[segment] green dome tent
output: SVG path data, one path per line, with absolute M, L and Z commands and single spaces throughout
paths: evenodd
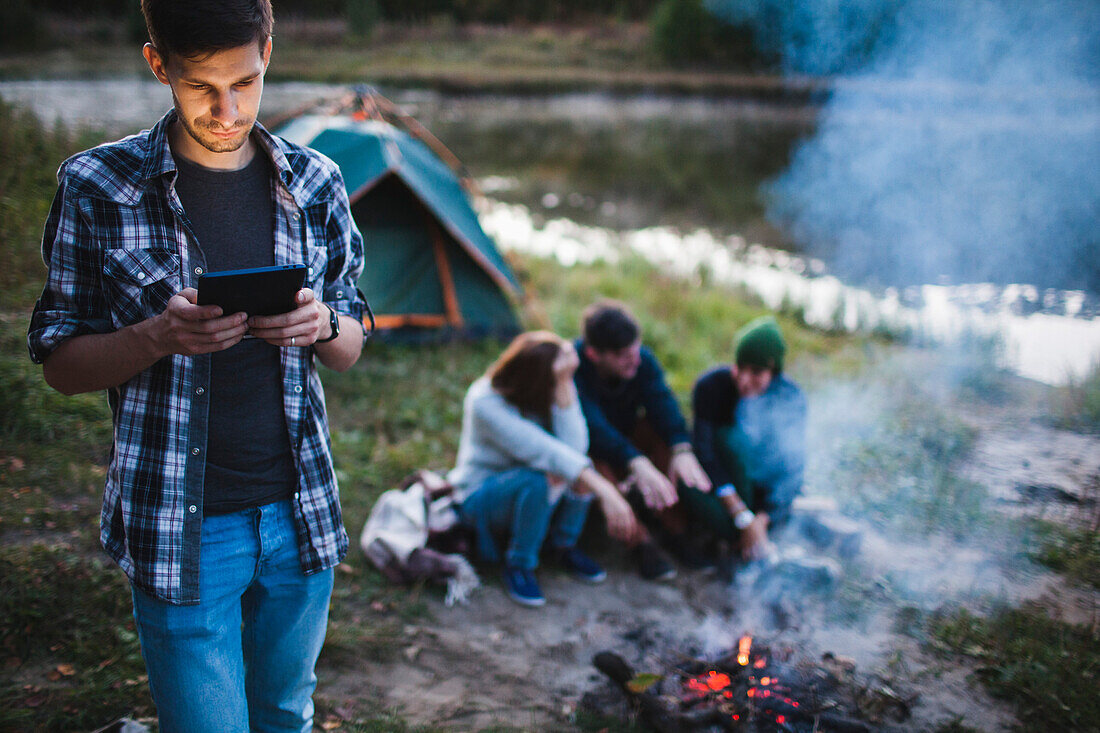
M 509 337 L 519 330 L 511 299 L 521 296 L 521 286 L 499 251 L 480 225 L 464 189 L 454 171 L 421 140 L 381 119 L 368 119 L 361 112 L 355 115 L 303 114 L 277 127 L 276 132 L 290 141 L 313 148 L 334 160 L 342 171 L 350 199 L 352 214 L 364 238 L 366 266 L 358 284 L 374 311 L 377 328 L 382 335 L 417 340 L 428 340 L 456 335 Z

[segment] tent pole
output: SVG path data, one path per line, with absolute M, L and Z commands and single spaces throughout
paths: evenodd
M 444 240 L 441 228 L 435 220 L 429 216 L 428 223 L 431 230 L 433 249 L 441 284 L 448 324 L 456 328 L 462 328 L 463 322 L 449 261 L 446 255 Z

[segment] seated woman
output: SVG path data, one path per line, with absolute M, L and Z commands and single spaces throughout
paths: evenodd
M 786 521 L 792 501 L 801 490 L 805 460 L 806 401 L 800 388 L 782 374 L 786 345 L 775 320 L 767 316 L 750 323 L 738 333 L 734 364 L 717 366 L 699 377 L 692 392 L 694 450 L 715 488 L 709 495 L 689 488 L 681 488 L 681 499 L 695 530 L 736 544 L 745 560 L 761 557 L 768 547 L 767 530 Z
M 512 599 L 529 607 L 546 603 L 534 574 L 542 545 L 548 534 L 552 554 L 562 566 L 581 579 L 600 583 L 607 574 L 576 547 L 593 496 L 599 502 L 611 535 L 626 541 L 637 531 L 633 513 L 615 486 L 598 474 L 587 457 L 588 433 L 572 378 L 579 361 L 573 345 L 552 333 L 542 331 L 519 334 L 481 378 L 470 385 L 463 403 L 463 422 L 456 467 L 447 476 L 455 488 L 461 522 L 475 530 L 479 555 L 490 563 L 502 560 L 495 536 L 506 535 L 509 543 L 503 558 L 505 588 Z

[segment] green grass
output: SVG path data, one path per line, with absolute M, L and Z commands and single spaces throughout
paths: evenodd
M 965 477 L 963 470 L 976 438 L 976 430 L 948 407 L 957 392 L 939 393 L 933 375 L 886 360 L 867 367 L 868 375 L 852 381 L 839 392 L 822 394 L 817 402 L 813 434 L 826 443 L 814 454 L 809 473 L 811 483 L 829 488 L 850 514 L 864 517 L 895 536 L 916 538 L 939 533 L 956 538 L 971 538 L 1002 526 L 999 516 L 988 511 L 986 488 Z
M 1070 380 L 1068 384 L 1056 391 L 1052 409 L 1054 423 L 1068 429 L 1100 433 L 1100 364 L 1096 364 L 1084 377 Z
M 71 154 L 94 143 L 95 136 L 91 134 L 74 135 L 60 127 L 47 129 L 31 114 L 0 100 L 0 310 L 19 307 L 33 302 L 39 293 L 45 272 L 39 249 L 42 228 L 56 187 L 55 173 L 59 164 Z
M 94 729 L 124 715 L 148 716 L 153 711 L 146 684 L 145 671 L 130 610 L 128 587 L 124 577 L 115 569 L 61 547 L 0 545 L 0 647 L 5 661 L 0 679 L 0 730 L 72 731 Z
M 1015 703 L 1022 731 L 1073 731 L 1080 733 L 1100 732 L 1100 697 L 1095 693 L 1100 686 L 1100 640 L 1095 629 L 1067 624 L 1050 618 L 1040 609 L 1000 609 L 985 617 L 963 610 L 930 621 L 929 631 L 938 648 L 967 658 L 978 665 L 976 675 L 992 694 Z
M 1031 555 L 1035 560 L 1081 585 L 1100 589 L 1100 534 L 1095 529 L 1081 528 L 1070 528 L 1049 522 L 1040 522 L 1037 529 L 1037 538 L 1041 547 Z

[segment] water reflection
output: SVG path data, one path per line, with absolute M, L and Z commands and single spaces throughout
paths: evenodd
M 797 143 L 815 131 L 816 109 L 740 101 L 590 94 L 547 97 L 453 96 L 417 91 L 381 90 L 426 125 L 466 163 L 493 200 L 482 212 L 487 228 L 505 245 L 577 263 L 632 252 L 691 277 L 703 266 L 719 279 L 752 287 L 772 307 L 797 302 L 811 324 L 872 328 L 878 323 L 944 338 L 967 324 L 1004 335 L 1009 344 L 1008 365 L 1027 376 L 1054 383 L 1086 372 L 1100 357 L 1100 319 L 1095 319 L 1096 302 L 1080 293 L 1015 286 L 970 285 L 950 288 L 932 285 L 875 292 L 848 287 L 826 274 L 826 264 L 773 248 L 791 246 L 788 237 L 765 221 L 762 185 L 785 169 Z M 171 104 L 167 89 L 153 80 L 0 82 L 0 97 L 32 108 L 44 120 L 101 130 L 106 140 L 151 126 Z M 274 117 L 347 90 L 342 86 L 276 82 L 265 87 L 264 113 Z M 862 123 L 895 126 L 906 111 L 890 109 L 887 117 Z

